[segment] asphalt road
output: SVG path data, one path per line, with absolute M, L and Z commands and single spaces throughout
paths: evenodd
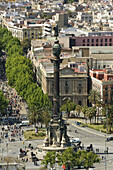
M 70 125 L 67 126 L 68 134 L 71 137 L 75 138 L 79 138 L 84 145 L 85 148 L 91 144 L 93 144 L 94 151 L 96 151 L 96 149 L 99 149 L 99 151 L 104 153 L 106 147 L 107 148 L 108 146 L 109 150 L 109 153 L 113 152 L 113 141 L 107 142 L 105 144 L 105 140 L 106 138 L 104 133 L 95 131 L 95 130 L 87 128 L 88 127 L 80 127 L 75 124 L 75 120 L 69 120 Z M 43 140 L 37 140 L 29 141 L 25 141 L 24 137 L 22 135 L 22 141 L 19 141 L 19 136 L 16 136 L 15 138 L 15 142 L 8 142 L 7 138 L 6 140 L 5 138 L 1 144 L 0 142 L 0 155 L 7 156 L 12 156 L 17 157 L 19 153 L 20 148 L 25 148 L 26 145 L 27 147 L 30 142 L 35 148 L 37 145 L 41 145 L 43 142 Z M 106 161 L 105 160 L 105 153 L 104 155 L 100 155 L 101 158 L 104 157 L 100 164 L 95 164 L 95 170 L 101 170 L 106 168 L 106 170 L 113 170 L 113 154 L 106 154 Z M 37 169 L 40 165 L 41 162 L 37 162 L 39 163 L 39 166 L 38 167 L 34 166 L 35 165 L 31 162 L 27 162 L 26 165 L 27 169 Z M 24 131 L 25 130 L 29 128 L 24 127 Z M 77 131 L 77 133 L 75 133 L 75 128 Z M 11 132 L 9 132 L 9 137 L 11 134 Z M 3 152 L 2 154 L 2 149 L 4 149 Z M 0 128 L 0 133 L 1 131 L 1 126 Z M 7 141 L 8 143 L 8 148 L 7 145 Z M 105 162 L 106 163 L 106 167 L 105 164 Z M 23 143 L 24 140 L 24 145 Z
M 105 149 L 106 148 L 108 147 L 109 148 L 108 153 L 112 153 L 112 154 L 100 154 L 100 158 L 105 157 L 103 158 L 105 159 L 101 160 L 100 164 L 95 164 L 95 168 L 93 169 L 98 170 L 104 170 L 102 169 L 109 170 L 113 170 L 113 146 L 113 141 L 105 142 L 106 138 L 105 133 L 99 132 L 95 130 L 85 127 L 80 127 L 75 124 L 75 120 L 68 120 L 70 124 L 68 127 L 68 132 L 69 136 L 73 137 L 74 138 L 79 138 L 84 145 L 85 148 L 91 144 L 93 144 L 94 151 L 96 151 L 96 149 L 99 149 L 99 153 L 100 152 L 104 153 Z M 75 128 L 77 131 L 77 133 L 75 133 Z M 71 129 L 71 133 L 70 131 Z

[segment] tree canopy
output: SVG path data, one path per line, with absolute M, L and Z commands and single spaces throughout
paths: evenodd
M 45 166 L 46 167 L 48 167 L 49 163 L 51 168 L 52 167 L 53 167 L 56 161 L 57 158 L 57 161 L 60 166 L 65 166 L 66 170 L 67 168 L 71 169 L 69 168 L 74 168 L 75 166 L 79 166 L 78 167 L 82 166 L 87 169 L 91 167 L 94 163 L 97 163 L 101 160 L 98 157 L 98 155 L 93 153 L 92 151 L 88 152 L 84 150 L 79 150 L 76 152 L 74 151 L 72 147 L 68 147 L 66 150 L 61 153 L 57 153 L 53 151 L 49 152 L 48 151 L 44 158 L 42 162 Z
M 27 54 L 29 48 L 30 51 L 31 47 L 31 39 L 29 38 L 24 38 L 23 41 L 21 41 L 22 48 L 24 53 Z
M 48 107 L 48 111 L 52 106 L 52 104 L 49 99 L 48 95 L 43 93 L 42 89 L 35 83 L 34 84 L 33 71 L 33 67 L 31 61 L 24 56 L 23 53 L 24 55 L 27 51 L 29 47 L 30 50 L 31 44 L 31 40 L 29 39 L 24 39 L 21 43 L 20 40 L 17 38 L 12 36 L 12 33 L 5 28 L 6 29 L 2 29 L 0 26 L 0 36 L 1 34 L 0 41 L 0 52 L 3 50 L 5 50 L 7 57 L 5 67 L 6 65 L 6 75 L 8 80 L 8 84 L 11 86 L 16 89 L 17 93 L 27 102 L 28 106 L 32 111 L 32 115 L 35 112 L 38 116 L 39 118 L 39 115 L 43 114 L 43 112 L 39 113 L 36 111 L 40 109 L 40 108 L 44 108 Z M 45 116 L 46 115 L 42 116 L 45 117 Z

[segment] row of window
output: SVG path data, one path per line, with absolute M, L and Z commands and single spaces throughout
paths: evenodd
M 69 86 L 69 81 L 65 81 L 65 85 L 66 87 Z M 79 81 L 78 84 L 80 87 L 82 82 L 80 81 Z M 52 86 L 54 86 L 54 81 L 52 81 Z
M 105 45 L 101 43 L 102 44 L 96 44 L 96 46 L 107 46 L 112 46 L 112 43 L 107 44 L 106 42 Z M 91 44 L 87 44 L 87 46 L 95 46 L 94 44 L 89 45 Z M 83 46 L 86 46 L 86 44 L 83 44 Z
M 105 86 L 105 90 L 108 90 L 108 88 L 109 87 Z M 113 85 L 111 85 L 111 90 L 113 90 Z
M 86 43 L 92 42 L 92 43 L 96 42 L 100 42 L 98 41 L 103 42 L 112 42 L 112 38 L 108 39 L 107 38 L 103 39 L 83 39 L 83 43 L 88 42 Z

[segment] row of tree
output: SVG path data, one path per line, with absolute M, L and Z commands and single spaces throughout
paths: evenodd
M 33 69 L 31 61 L 24 56 L 24 54 L 26 54 L 28 48 L 30 48 L 29 44 L 30 40 L 29 42 L 27 39 L 22 42 L 17 38 L 12 36 L 12 33 L 5 28 L 4 29 L 0 28 L 0 50 L 1 56 L 3 50 L 5 51 L 7 55 L 6 64 L 6 75 L 8 80 L 8 84 L 14 88 L 15 88 L 18 94 L 27 102 L 30 112 L 29 118 L 31 119 L 33 123 L 37 123 L 39 121 L 44 121 L 44 117 L 46 116 L 46 112 L 47 112 L 47 120 L 49 116 L 48 115 L 51 115 L 46 111 L 48 110 L 52 107 L 52 105 L 47 94 L 44 94 L 41 88 L 34 82 L 33 75 Z M 25 43 L 27 47 L 26 49 L 25 45 Z M 43 107 L 43 112 L 41 110 Z M 28 41 L 28 45 L 27 43 Z M 35 118 L 34 116 L 35 114 Z
M 95 163 L 101 162 L 100 161 L 100 160 L 97 155 L 92 152 L 93 151 L 88 152 L 84 150 L 78 150 L 78 152 L 76 152 L 73 150 L 74 149 L 70 147 L 68 148 L 64 151 L 61 153 L 56 153 L 55 151 L 47 152 L 42 162 L 43 165 L 45 165 L 46 169 L 49 165 L 52 169 L 55 165 L 55 164 L 57 160 L 58 165 L 65 167 L 65 169 L 67 169 L 74 168 L 75 166 L 79 167 L 82 166 L 86 168 L 87 169 L 91 167 Z
M 91 124 L 92 117 L 93 119 L 95 117 L 96 120 L 96 108 L 94 107 L 89 107 L 86 105 L 83 106 L 74 104 L 74 103 L 69 100 L 65 103 L 67 104 L 62 105 L 61 110 L 62 111 L 66 111 L 68 115 L 69 118 L 70 114 L 70 111 L 73 111 L 71 110 L 76 111 L 77 117 L 81 117 L 80 116 L 81 111 L 84 115 L 84 118 L 89 119 Z

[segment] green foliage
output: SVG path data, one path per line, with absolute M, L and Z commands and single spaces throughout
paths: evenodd
M 80 161 L 81 163 L 84 167 L 89 168 L 95 163 L 99 163 L 100 159 L 99 160 L 98 156 L 91 151 L 92 152 L 82 151 L 78 151 L 81 152 L 80 155 Z
M 77 109 L 75 109 L 79 116 L 80 118 L 80 114 L 82 107 L 79 105 L 77 105 L 76 108 Z
M 97 101 L 100 101 L 100 93 L 98 91 L 94 90 L 90 90 L 90 93 L 88 99 L 90 100 L 88 101 L 95 105 L 99 102 Z
M 26 101 L 31 112 L 29 116 L 36 124 L 38 120 L 45 122 L 45 123 L 46 125 L 50 117 L 49 112 L 43 113 L 45 112 L 40 111 L 39 113 L 39 111 L 42 107 L 44 111 L 47 110 L 44 108 L 48 108 L 48 111 L 52 106 L 52 104 L 49 99 L 48 95 L 43 93 L 42 89 L 35 83 L 34 84 L 33 73 L 33 69 L 31 61 L 24 56 L 23 55 L 23 51 L 25 55 L 27 51 L 27 50 L 31 48 L 31 40 L 29 39 L 24 39 L 20 44 L 20 41 L 16 38 L 12 36 L 11 32 L 6 29 L 7 28 L 3 29 L 0 26 L 0 56 L 2 50 L 5 50 L 7 54 L 6 65 L 5 63 L 6 69 L 6 75 L 8 80 L 8 84 L 16 89 L 17 93 Z M 43 119 L 46 119 L 47 117 L 48 115 L 48 118 L 46 121 Z
M 75 110 L 76 106 L 77 105 L 72 102 L 70 101 L 72 100 L 67 100 L 67 102 L 63 105 L 61 107 L 61 111 L 67 111 L 68 115 L 69 118 L 70 112 L 70 111 Z
M 3 114 L 1 115 L 5 114 L 5 109 L 7 108 L 8 104 L 8 102 L 5 97 L 1 89 L 0 91 L 0 114 Z
M 4 32 L 2 41 L 3 45 L 3 46 L 4 51 L 8 43 L 13 37 L 11 32 L 7 30 L 8 31 L 4 30 L 6 31 Z
M 46 167 L 50 164 L 50 165 L 52 168 L 55 163 L 56 157 L 58 162 L 58 163 L 61 167 L 63 165 L 67 168 L 72 168 L 72 169 L 76 166 L 80 167 L 81 166 L 82 166 L 88 169 L 89 168 L 95 163 L 99 163 L 100 162 L 100 158 L 99 160 L 98 155 L 94 154 L 91 150 L 91 152 L 89 152 L 82 150 L 77 150 L 79 151 L 75 153 L 75 151 L 70 147 L 69 146 L 66 150 L 61 153 L 57 153 L 57 154 L 54 152 L 47 152 L 47 153 L 44 158 L 42 162 L 45 166 Z
M 105 118 L 104 127 L 107 127 L 108 132 L 111 132 L 111 129 L 113 129 L 113 105 L 109 106 L 111 105 L 107 106 L 109 105 L 105 105 L 105 106 L 102 110 L 102 112 L 103 116 L 107 117 Z
M 21 41 L 22 48 L 24 53 L 27 54 L 29 48 L 30 50 L 31 48 L 31 39 L 29 38 L 24 38 L 23 41 Z
M 44 164 L 46 168 L 47 167 L 49 163 L 50 165 L 50 166 L 52 169 L 56 161 L 56 152 L 54 151 L 50 151 L 52 152 L 47 152 L 47 153 L 44 158 L 42 162 L 43 166 Z
M 58 154 L 57 157 L 60 167 L 61 165 L 65 165 L 66 167 L 70 167 L 68 166 L 72 167 L 79 164 L 78 154 L 75 153 L 71 147 L 69 147 L 69 148 L 65 150 L 62 154 Z
M 84 118 L 87 112 L 88 106 L 86 105 L 84 105 L 81 110 L 84 115 Z
M 68 0 L 68 2 L 69 4 L 74 2 L 74 0 Z
M 22 49 L 20 45 L 15 45 L 11 46 L 8 50 L 7 48 L 8 51 L 7 54 L 8 56 L 12 56 L 14 53 L 16 57 L 18 55 L 23 55 L 23 53 Z
M 20 46 L 20 42 L 18 38 L 14 37 L 15 38 L 10 39 L 8 43 L 9 44 L 6 44 L 5 52 L 6 51 L 7 53 L 9 49 L 14 45 Z
M 95 118 L 96 112 L 96 108 L 94 107 L 88 107 L 87 111 L 86 112 L 86 117 L 89 118 L 90 122 L 91 125 L 91 120 L 94 116 Z

